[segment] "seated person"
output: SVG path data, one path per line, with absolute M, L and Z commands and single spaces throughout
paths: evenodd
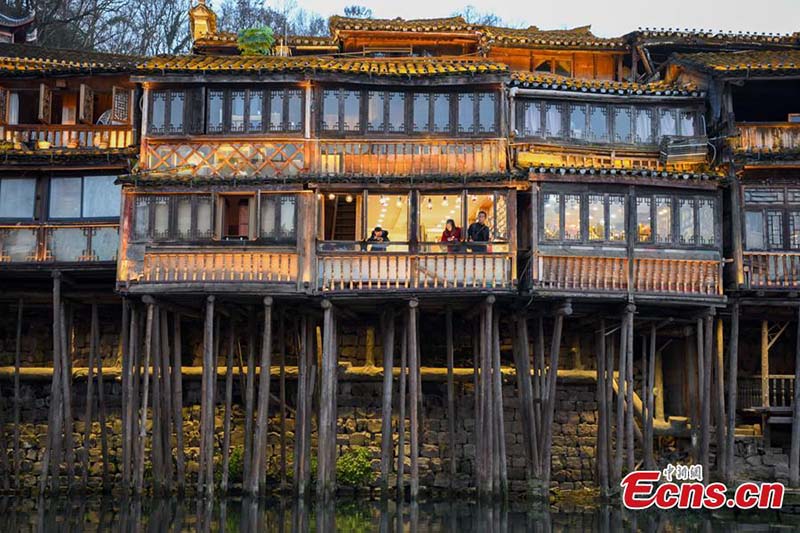
M 441 237 L 440 242 L 448 244 L 447 250 L 451 252 L 458 251 L 460 247 L 461 235 L 461 228 L 457 227 L 453 219 L 448 219 Z
M 485 224 L 487 217 L 486 211 L 479 211 L 476 221 L 469 226 L 467 232 L 467 242 L 484 243 L 488 243 L 490 240 L 490 232 L 489 227 Z M 469 251 L 480 252 L 485 252 L 487 248 L 486 244 L 475 244 L 468 247 Z
M 367 239 L 367 243 L 370 243 L 370 251 L 386 251 L 387 247 L 385 243 L 389 243 L 388 231 L 384 230 L 379 226 L 376 226 L 372 231 L 371 236 Z

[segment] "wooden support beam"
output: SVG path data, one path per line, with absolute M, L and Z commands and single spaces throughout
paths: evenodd
M 628 353 L 627 346 L 628 339 L 627 332 L 630 315 L 626 312 L 623 316 L 622 325 L 619 336 L 620 346 L 617 379 L 616 428 L 616 442 L 613 475 L 613 486 L 618 485 L 622 478 L 622 472 L 624 461 L 625 439 L 625 403 L 624 399 L 625 381 L 627 370 L 626 358 Z
M 447 401 L 448 423 L 448 440 L 450 471 L 450 477 L 449 481 L 451 492 L 455 487 L 455 481 L 457 473 L 455 432 L 456 409 L 455 404 L 454 365 L 453 319 L 452 307 L 447 306 L 445 316 L 446 353 L 447 363 Z
M 395 320 L 393 310 L 387 308 L 381 316 L 381 331 L 383 346 L 383 382 L 382 405 L 381 452 L 381 498 L 387 498 L 389 491 L 389 477 L 393 460 L 392 401 L 394 354 Z
M 123 426 L 123 456 L 122 477 L 124 489 L 127 493 L 133 492 L 134 486 L 133 464 L 135 444 L 138 433 L 138 426 L 135 419 L 138 413 L 138 385 L 140 377 L 138 362 L 138 355 L 140 346 L 139 331 L 138 309 L 126 298 L 123 303 L 123 309 L 128 309 L 130 320 L 123 322 L 123 327 L 128 333 L 128 348 L 127 352 L 128 366 L 128 371 L 124 376 L 123 389 L 125 393 L 126 402 L 123 406 L 124 415 Z M 123 310 L 123 318 L 126 312 Z
M 633 362 L 634 340 L 634 320 L 635 306 L 632 304 L 627 304 L 625 311 L 628 318 L 627 322 L 626 363 L 625 394 L 626 416 L 625 432 L 627 448 L 626 453 L 626 467 L 628 472 L 634 471 L 635 466 L 635 457 L 634 428 L 635 424 L 634 415 L 633 397 L 634 387 L 634 369 Z
M 200 463 L 197 495 L 202 498 L 212 498 L 214 490 L 213 445 L 214 423 L 214 387 L 217 376 L 214 363 L 215 343 L 215 298 L 212 294 L 206 297 L 206 309 L 204 327 L 203 356 L 203 371 L 202 394 L 200 443 L 201 443 Z
M 279 400 L 280 448 L 280 483 L 281 489 L 287 488 L 287 439 L 286 435 L 287 431 L 286 414 L 287 409 L 286 402 L 286 329 L 285 310 L 280 310 L 278 324 L 278 349 L 280 357 L 279 384 Z
M 598 480 L 601 497 L 606 498 L 609 490 L 608 467 L 608 411 L 606 391 L 606 362 L 607 358 L 605 333 L 606 329 L 605 320 L 601 318 L 600 329 L 596 336 L 597 364 L 597 397 L 598 407 L 597 454 L 596 458 L 598 474 Z
M 738 354 L 739 332 L 740 305 L 738 301 L 734 301 L 732 306 L 730 339 L 729 346 L 728 375 L 728 403 L 726 445 L 726 463 L 725 472 L 726 482 L 731 483 L 735 478 L 735 466 L 734 457 L 735 445 L 734 441 L 735 435 L 738 377 Z M 797 387 L 794 393 L 797 394 Z
M 645 435 L 645 466 L 650 469 L 655 469 L 656 465 L 654 454 L 654 445 L 653 441 L 654 435 L 654 409 L 655 405 L 654 394 L 655 389 L 657 329 L 656 325 L 652 323 L 650 331 L 650 341 L 647 368 L 648 366 L 646 393 L 646 397 L 642 400 L 647 403 L 647 415 L 645 421 L 646 426 Z
M 713 308 L 704 319 L 703 373 L 703 394 L 701 422 L 701 463 L 703 467 L 704 482 L 708 481 L 710 474 L 710 438 L 711 416 L 711 401 L 712 397 L 711 390 L 712 376 L 713 342 L 714 330 L 713 332 L 714 317 Z
M 220 487 L 223 494 L 229 491 L 230 444 L 231 438 L 231 425 L 233 393 L 233 365 L 235 345 L 235 328 L 233 320 L 229 321 L 228 336 L 228 348 L 226 356 L 225 397 L 225 409 L 223 425 L 222 466 L 222 475 Z
M 725 396 L 724 383 L 724 334 L 722 317 L 716 319 L 715 335 L 716 343 L 716 347 L 714 361 L 714 382 L 715 404 L 715 423 L 717 448 L 716 453 L 716 467 L 723 480 L 725 479 L 726 457 L 726 445 L 727 441 L 726 436 Z
M 762 400 L 761 404 L 762 408 L 769 408 L 769 329 L 767 320 L 763 320 L 761 323 L 761 348 L 760 352 L 761 358 L 761 396 Z
M 21 406 L 20 383 L 21 350 L 22 330 L 24 300 L 19 298 L 17 304 L 17 317 L 15 347 L 14 372 L 13 413 L 14 434 L 13 439 L 13 457 L 14 479 L 14 485 L 17 490 L 21 488 L 20 470 L 21 466 L 20 449 L 20 414 Z
M 495 494 L 503 498 L 507 498 L 508 488 L 508 481 L 504 418 L 502 380 L 500 353 L 500 338 L 499 327 L 500 315 L 499 311 L 494 313 L 492 325 L 492 360 L 493 404 L 495 423 L 496 459 L 496 469 L 499 473 L 495 485 Z
M 62 360 L 61 370 L 62 374 L 63 400 L 64 435 L 65 456 L 67 471 L 67 492 L 71 491 L 75 475 L 74 421 L 72 414 L 72 361 L 74 353 L 74 326 L 72 309 L 70 309 L 69 318 L 66 318 L 66 304 L 61 303 L 61 318 L 60 323 L 62 348 L 61 352 Z
M 163 473 L 164 489 L 166 493 L 171 493 L 173 488 L 174 469 L 172 459 L 172 400 L 172 382 L 170 372 L 170 361 L 169 328 L 168 313 L 165 309 L 161 309 L 160 316 L 160 333 L 161 337 L 160 348 L 160 371 L 162 399 L 160 408 L 162 435 L 162 458 L 164 469 Z
M 153 485 L 153 495 L 160 495 L 164 490 L 165 457 L 164 456 L 163 443 L 162 392 L 161 359 L 162 355 L 161 344 L 161 315 L 160 308 L 156 305 L 154 312 L 152 341 L 153 345 L 151 379 L 153 386 L 151 411 L 152 415 L 151 466 Z
M 409 337 L 408 341 L 409 361 L 409 381 L 410 411 L 409 415 L 410 423 L 410 497 L 412 502 L 416 501 L 419 493 L 419 414 L 420 378 L 419 372 L 420 364 L 420 357 L 417 336 L 417 322 L 418 304 L 417 300 L 410 300 L 409 305 Z
M 530 350 L 526 316 L 524 312 L 517 312 L 515 318 L 515 336 L 513 344 L 518 392 L 522 412 L 523 432 L 523 443 L 525 451 L 526 465 L 526 477 L 529 487 L 533 487 L 535 481 L 540 474 L 538 462 L 539 457 L 538 450 L 538 438 L 537 429 L 534 422 L 534 401 L 531 375 Z M 539 379 L 535 375 L 534 380 Z
M 270 382 L 270 375 L 272 348 L 272 310 L 273 300 L 270 296 L 263 298 L 264 312 L 263 336 L 261 350 L 260 368 L 257 409 L 257 415 L 255 427 L 255 438 L 251 458 L 251 464 L 249 484 L 247 491 L 252 495 L 263 494 L 266 488 L 266 475 L 265 454 L 268 432 L 268 417 Z
M 176 439 L 176 467 L 177 489 L 179 495 L 183 494 L 185 489 L 186 479 L 183 421 L 183 397 L 182 374 L 182 346 L 181 323 L 182 315 L 177 312 L 173 314 L 173 348 L 172 352 L 173 356 L 172 373 L 173 384 L 172 388 L 173 396 L 172 404 Z
M 91 304 L 91 311 L 90 340 L 89 351 L 89 356 L 86 395 L 85 399 L 86 405 L 84 419 L 84 425 L 82 479 L 83 490 L 87 490 L 88 484 L 90 447 L 90 439 L 92 431 L 92 409 L 94 401 L 94 368 L 97 355 L 96 339 L 97 315 L 97 308 L 96 304 Z
M 321 305 L 323 309 L 323 347 L 321 373 L 320 411 L 319 421 L 317 489 L 317 497 L 320 502 L 330 501 L 335 491 L 335 454 L 336 438 L 335 423 L 336 417 L 335 392 L 337 377 L 337 365 L 335 348 L 334 319 L 332 305 L 329 300 L 323 300 Z
M 404 501 L 405 497 L 405 485 L 404 481 L 405 469 L 405 437 L 406 403 L 407 398 L 406 389 L 408 359 L 409 313 L 405 312 L 402 333 L 400 339 L 401 343 L 400 347 L 401 355 L 400 375 L 398 384 L 399 388 L 398 395 L 399 399 L 398 404 L 398 443 L 397 466 L 397 497 L 400 502 Z
M 789 485 L 793 488 L 800 486 L 800 385 L 800 349 L 800 309 L 798 309 L 798 318 L 795 350 L 794 393 L 792 409 L 792 421 L 789 476 Z
M 250 475 L 251 477 L 253 441 L 254 435 L 253 429 L 255 394 L 255 357 L 257 337 L 257 333 L 256 310 L 255 306 L 250 306 L 248 316 L 248 347 L 247 370 L 245 393 L 245 423 L 244 446 L 243 461 L 244 465 L 243 470 L 243 487 L 247 488 L 251 486 Z
M 149 395 L 149 381 L 150 381 L 148 369 L 150 365 L 153 335 L 154 305 L 152 302 L 146 302 L 147 308 L 144 345 L 143 375 L 141 409 L 141 420 L 139 424 L 139 433 L 137 441 L 137 457 L 135 487 L 135 493 L 139 495 L 143 494 L 145 447 L 148 397 Z
M 615 467 L 614 438 L 612 428 L 614 421 L 614 385 L 615 349 L 616 345 L 614 336 L 606 334 L 606 353 L 607 353 L 605 390 L 607 411 L 606 420 L 606 443 L 609 478 L 609 492 L 612 492 Z

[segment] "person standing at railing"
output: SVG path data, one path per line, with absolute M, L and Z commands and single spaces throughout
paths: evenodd
M 453 219 L 447 219 L 440 241 L 441 243 L 447 243 L 447 252 L 456 252 L 460 251 L 460 244 L 462 237 L 461 228 L 457 227 Z
M 468 250 L 475 252 L 485 252 L 487 249 L 486 243 L 488 243 L 490 239 L 490 230 L 486 223 L 487 215 L 485 211 L 479 211 L 478 213 L 477 220 L 468 227 L 467 234 L 467 241 L 473 243 L 483 243 L 468 245 Z
M 379 226 L 376 226 L 372 231 L 370 237 L 366 240 L 370 245 L 370 251 L 386 251 L 387 247 L 385 243 L 389 243 L 388 231 L 384 230 Z

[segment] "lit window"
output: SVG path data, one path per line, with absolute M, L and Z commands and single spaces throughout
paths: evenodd
M 543 210 L 544 214 L 544 236 L 546 240 L 560 240 L 560 225 L 561 220 L 560 205 L 560 194 L 546 194 L 544 197 L 544 206 Z
M 699 233 L 699 245 L 711 245 L 715 244 L 715 231 L 714 208 L 714 201 L 710 199 L 697 199 L 697 213 Z
M 376 193 L 367 195 L 367 217 L 366 238 L 369 239 L 376 228 L 381 228 L 381 235 L 374 238 L 390 243 L 406 243 L 408 239 L 409 219 L 409 204 L 407 195 L 395 194 L 385 195 Z M 441 206 L 437 204 L 437 209 L 422 208 L 420 214 L 420 239 L 426 242 L 438 241 L 438 237 L 435 233 L 434 220 L 440 213 Z M 372 250 L 378 251 L 383 250 L 402 251 L 407 249 L 407 244 L 372 244 Z M 437 197 L 431 197 L 432 202 Z M 423 199 L 423 205 L 427 205 Z
M 626 237 L 625 224 L 625 196 L 611 195 L 609 198 L 609 219 L 608 223 L 609 233 L 609 241 L 624 241 Z
M 677 135 L 677 126 L 676 111 L 672 109 L 661 109 L 659 119 L 659 128 L 661 136 L 673 136 Z
M 683 244 L 695 244 L 695 218 L 694 201 L 690 199 L 679 199 L 678 202 L 679 230 L 680 242 Z
M 651 197 L 637 197 L 636 202 L 637 242 L 651 242 L 653 236 L 652 233 Z
M 588 200 L 588 210 L 589 220 L 588 224 L 589 240 L 596 241 L 600 241 L 605 240 L 606 236 L 605 229 L 605 208 L 603 195 L 589 195 Z
M 564 240 L 581 240 L 581 196 L 573 194 L 564 194 Z
M 661 243 L 671 243 L 672 239 L 672 199 L 668 197 L 656 197 L 656 242 Z
M 278 243 L 283 242 L 289 243 L 296 241 L 296 199 L 295 195 L 261 194 L 261 211 L 260 238 L 265 241 Z

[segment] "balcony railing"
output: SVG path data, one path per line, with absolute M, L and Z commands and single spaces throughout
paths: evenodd
M 540 289 L 611 292 L 626 292 L 629 286 L 628 275 L 629 261 L 627 257 L 574 256 L 549 254 L 538 256 L 538 279 L 533 280 L 533 287 Z M 663 259 L 634 258 L 632 290 L 639 293 L 716 296 L 721 294 L 720 262 L 711 260 Z
M 286 177 L 301 175 L 333 176 L 338 175 L 370 176 L 463 175 L 499 173 L 506 170 L 505 140 L 500 139 L 478 140 L 463 139 L 451 140 L 377 140 L 373 141 L 298 139 L 206 137 L 201 139 L 150 138 L 143 141 L 141 162 L 144 170 L 157 172 L 177 170 L 188 175 L 200 177 L 235 177 L 239 176 Z
M 733 139 L 734 150 L 742 152 L 761 152 L 765 153 L 787 151 L 795 151 L 800 149 L 800 123 L 778 122 L 765 122 L 761 123 L 738 123 L 739 136 Z
M 384 251 L 346 252 L 328 252 L 320 251 L 317 259 L 318 288 L 322 291 L 388 290 L 509 290 L 516 287 L 515 256 L 510 252 L 419 253 Z
M 117 224 L 94 224 L 92 225 L 34 225 L 0 226 L 0 263 L 90 262 L 116 262 L 119 236 Z
M 196 282 L 232 282 L 293 283 L 297 281 L 298 273 L 298 258 L 296 253 L 258 250 L 252 251 L 222 251 L 218 252 L 200 251 L 145 252 L 142 274 L 136 281 L 143 283 Z
M 762 387 L 762 380 L 760 376 L 740 376 L 737 381 L 737 408 L 742 409 L 755 409 L 765 407 L 787 408 L 793 405 L 795 377 L 790 374 L 769 374 L 767 378 L 769 389 L 769 406 L 763 406 Z
M 134 145 L 133 131 L 131 125 L 95 125 L 77 124 L 75 125 L 6 125 L 0 126 L 0 135 L 4 141 L 26 143 L 38 141 L 44 141 L 54 148 L 85 149 L 91 148 L 98 149 L 126 148 Z
M 750 289 L 783 289 L 798 288 L 800 284 L 800 253 L 796 252 L 744 252 L 745 288 Z

